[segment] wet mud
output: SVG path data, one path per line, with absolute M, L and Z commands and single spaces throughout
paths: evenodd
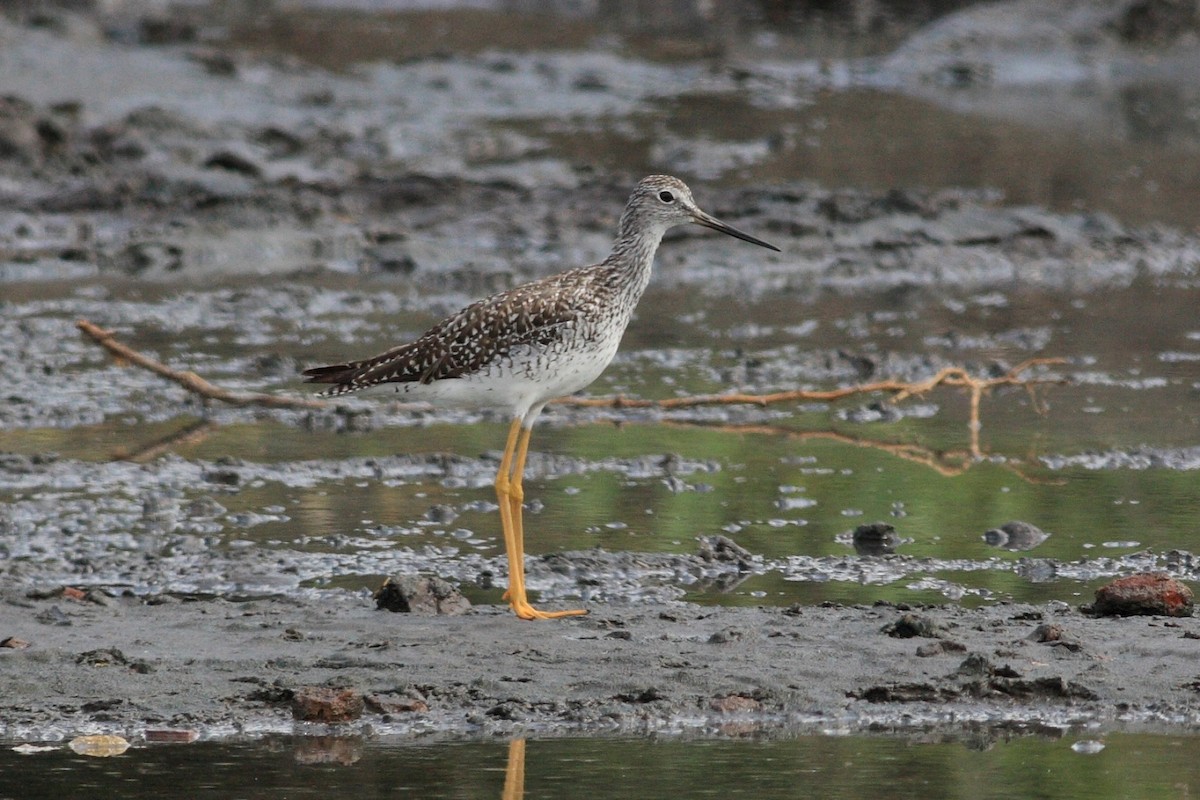
M 1152 729 L 1197 723 L 1195 645 L 1200 629 L 1194 618 L 1091 618 L 1064 604 L 909 608 L 896 606 L 714 609 L 676 602 L 605 603 L 585 618 L 558 625 L 527 625 L 498 607 L 478 607 L 460 616 L 427 616 L 376 611 L 361 595 L 327 591 L 242 601 L 208 595 L 50 597 L 4 596 L 5 624 L 19 621 L 30 646 L 0 658 L 7 694 L 2 736 L 11 739 L 52 739 L 82 731 L 114 731 L 136 738 L 149 729 L 191 729 L 205 738 L 327 728 L 322 723 L 294 721 L 293 698 L 308 687 L 333 687 L 366 698 L 365 707 L 336 729 L 385 736 L 459 737 L 534 732 L 538 735 L 684 733 L 738 736 L 792 731 L 859 732 L 983 724 L 1059 730 L 1082 725 Z
M 321 46 L 309 34 L 329 20 L 298 9 L 287 38 L 265 17 L 166 20 L 134 11 L 16 10 L 0 18 L 0 380 L 0 674 L 3 740 L 54 740 L 81 732 L 189 729 L 208 739 L 325 727 L 294 719 L 295 697 L 309 686 L 350 690 L 365 699 L 349 730 L 399 736 L 689 732 L 718 735 L 1008 726 L 1044 729 L 1191 726 L 1200 722 L 1193 618 L 1094 618 L 1078 610 L 1099 580 L 1150 570 L 1193 582 L 1200 348 L 1195 119 L 1194 49 L 1128 3 L 1079 13 L 1028 34 L 1030 3 L 999 3 L 884 27 L 876 47 L 800 59 L 786 21 L 737 39 L 690 37 L 686 18 L 644 37 L 585 15 L 553 49 L 536 36 L 482 37 L 494 18 L 459 14 L 452 51 L 423 49 L 434 12 L 385 22 L 407 32 L 397 40 L 348 23 Z M 919 381 L 951 365 L 994 376 L 1033 356 L 1065 358 L 1036 374 L 1066 382 L 1035 397 L 999 392 L 985 413 L 983 458 L 964 456 L 962 404 L 947 394 L 891 403 L 660 410 L 551 407 L 530 457 L 530 519 L 567 537 L 535 547 L 528 582 L 546 607 L 588 606 L 582 620 L 522 624 L 504 609 L 491 488 L 500 443 L 494 416 L 352 399 L 323 410 L 230 409 L 208 404 L 143 371 L 118 365 L 73 327 L 85 317 L 172 366 L 242 391 L 300 393 L 300 368 L 393 345 L 475 297 L 605 255 L 628 186 L 651 170 L 686 174 L 704 209 L 783 248 L 750 256 L 693 230 L 667 236 L 650 291 L 616 362 L 590 392 L 644 396 L 836 386 L 885 377 Z M 447 580 L 475 604 L 458 616 L 377 611 L 370 592 L 389 576 L 420 575 Z M 820 602 L 819 586 L 901 587 L 938 602 Z M 1072 482 L 1077 506 L 1106 504 L 1105 516 L 1061 513 L 1057 482 Z M 799 420 L 832 427 L 838 451 L 810 450 Z M 808 481 L 863 482 L 880 471 L 897 482 L 847 487 L 836 502 Z M 1013 485 L 1035 515 L 1021 523 L 1001 500 Z M 918 464 L 933 492 L 885 459 Z M 950 476 L 988 474 L 961 496 Z M 575 519 L 569 505 L 608 491 Z

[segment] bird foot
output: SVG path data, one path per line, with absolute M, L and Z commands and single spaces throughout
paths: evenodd
M 511 602 L 510 604 L 515 614 L 520 618 L 525 620 L 546 619 L 554 619 L 572 616 L 586 615 L 588 611 L 583 609 L 556 611 L 542 611 L 535 608 L 527 602 Z

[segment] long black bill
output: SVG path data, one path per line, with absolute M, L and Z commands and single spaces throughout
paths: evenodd
M 697 209 L 692 212 L 692 218 L 695 223 L 724 233 L 741 240 L 764 247 L 777 252 L 782 252 L 779 248 L 766 242 L 741 231 Z

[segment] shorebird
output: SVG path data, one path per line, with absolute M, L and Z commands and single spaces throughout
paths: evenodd
M 523 476 L 533 424 L 548 401 L 577 392 L 592 383 L 613 359 L 632 314 L 649 281 L 653 258 L 665 232 L 676 224 L 695 223 L 778 252 L 778 248 L 718 220 L 698 208 L 688 187 L 676 177 L 656 175 L 641 179 L 624 208 L 611 254 L 599 264 L 573 269 L 513 288 L 469 305 L 433 326 L 417 339 L 371 358 L 305 370 L 306 382 L 332 385 L 321 393 L 331 397 L 373 388 L 392 389 L 409 399 L 457 407 L 489 407 L 507 412 L 511 421 L 495 484 L 509 568 L 508 587 L 504 597 L 521 619 L 547 619 L 585 614 L 586 610 L 540 611 L 528 602 L 524 579 Z

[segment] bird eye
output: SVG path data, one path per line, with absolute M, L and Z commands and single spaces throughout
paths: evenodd
M 669 204 L 675 201 L 674 195 L 670 191 L 664 190 L 658 194 L 659 199 L 664 203 Z

